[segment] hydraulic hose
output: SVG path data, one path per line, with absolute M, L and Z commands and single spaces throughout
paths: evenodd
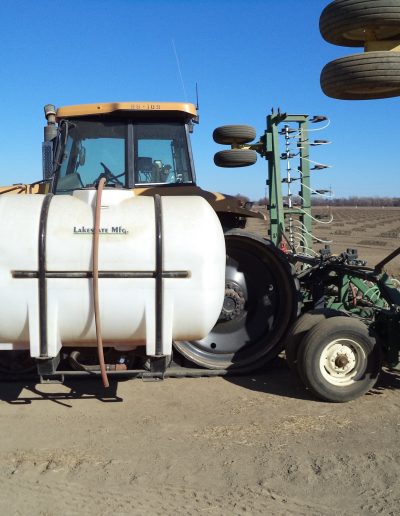
M 98 185 L 96 198 L 94 227 L 93 238 L 93 259 L 92 263 L 93 273 L 93 289 L 94 309 L 97 345 L 99 364 L 104 387 L 109 387 L 109 383 L 105 364 L 101 328 L 101 324 L 99 304 L 99 288 L 98 283 L 99 275 L 98 262 L 99 240 L 100 215 L 101 213 L 101 199 L 103 190 L 106 183 L 106 178 L 101 178 Z

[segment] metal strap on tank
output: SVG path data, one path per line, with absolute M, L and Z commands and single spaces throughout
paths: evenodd
M 156 355 L 162 355 L 163 315 L 163 244 L 161 196 L 157 194 L 154 197 L 155 220 L 156 240 L 156 257 L 155 280 L 155 349 Z
M 155 279 L 157 274 L 153 271 L 99 271 L 99 278 L 104 279 Z M 92 271 L 45 271 L 45 278 L 68 279 L 90 279 L 94 276 Z M 36 279 L 40 276 L 37 271 L 26 271 L 14 270 L 16 271 L 11 271 L 12 277 L 16 279 Z M 190 273 L 187 271 L 164 271 L 162 275 L 163 278 L 177 279 L 188 278 Z
M 53 197 L 52 193 L 46 195 L 43 202 L 40 216 L 39 227 L 38 256 L 38 285 L 39 307 L 39 325 L 40 347 L 40 356 L 44 358 L 48 357 L 47 328 L 47 299 L 46 276 L 46 246 L 47 224 L 50 203 Z
M 161 201 L 161 196 L 156 194 L 154 198 L 156 242 L 155 241 L 156 264 L 155 271 L 99 271 L 99 278 L 155 278 L 155 349 L 156 355 L 162 355 L 163 315 L 163 278 L 178 279 L 188 278 L 190 275 L 189 271 L 163 271 L 163 231 Z M 79 278 L 86 279 L 92 277 L 92 271 L 46 271 L 46 243 L 47 223 L 49 208 L 53 194 L 47 194 L 43 202 L 40 218 L 39 227 L 38 258 L 38 271 L 12 271 L 12 277 L 18 279 L 25 279 L 38 278 L 39 298 L 39 320 L 40 342 L 40 356 L 44 358 L 48 356 L 47 335 L 47 297 L 46 278 Z

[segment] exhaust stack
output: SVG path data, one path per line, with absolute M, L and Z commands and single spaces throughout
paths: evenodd
M 47 124 L 44 128 L 44 140 L 45 142 L 53 140 L 57 136 L 56 117 L 56 110 L 54 105 L 48 104 L 44 106 L 44 111 L 47 122 Z
M 55 106 L 51 104 L 44 105 L 44 111 L 47 122 L 47 124 L 44 128 L 44 141 L 42 145 L 42 161 L 43 179 L 46 180 L 50 178 L 52 174 L 53 168 L 53 142 L 57 135 L 56 116 L 56 110 Z

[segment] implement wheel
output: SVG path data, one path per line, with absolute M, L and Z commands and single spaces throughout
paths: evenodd
M 237 149 L 232 149 L 218 152 L 214 155 L 214 162 L 216 166 L 228 168 L 249 166 L 255 164 L 257 160 L 257 152 L 253 150 Z
M 386 98 L 392 97 L 400 95 L 400 52 L 382 51 L 376 51 L 348 56 L 335 60 L 327 64 L 323 69 L 321 73 L 321 87 L 324 93 L 330 97 L 345 100 L 360 100 Z
M 330 43 L 341 46 L 356 47 L 363 47 L 366 41 L 400 39 L 400 0 L 336 0 L 325 7 L 320 17 L 320 31 L 323 38 Z
M 250 370 L 258 367 L 278 355 L 282 348 L 282 339 L 298 311 L 298 289 L 289 264 L 285 256 L 270 242 L 240 230 L 231 230 L 225 234 L 227 255 L 226 268 L 226 282 L 225 299 L 219 320 L 209 335 L 202 340 L 174 342 L 174 347 L 188 360 L 202 367 L 213 369 L 227 369 L 233 368 Z
M 308 331 L 321 322 L 329 318 L 344 315 L 337 311 L 327 308 L 311 310 L 301 315 L 294 323 L 291 327 L 285 340 L 285 354 L 287 363 L 290 370 L 295 374 L 298 379 L 299 376 L 297 365 L 299 347 L 302 340 Z
M 376 382 L 381 368 L 381 351 L 379 345 L 374 337 L 370 335 L 367 326 L 359 321 L 351 318 L 333 317 L 319 323 L 304 336 L 298 352 L 298 370 L 307 387 L 318 397 L 326 401 L 343 402 L 352 400 L 368 392 Z
M 216 128 L 213 133 L 213 138 L 216 143 L 225 145 L 238 144 L 242 144 L 252 142 L 256 137 L 256 131 L 253 127 L 246 125 L 227 125 Z

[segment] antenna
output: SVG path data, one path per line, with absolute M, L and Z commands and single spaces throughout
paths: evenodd
M 198 84 L 197 81 L 195 86 L 196 94 L 196 111 L 200 110 L 199 109 L 199 99 L 198 88 Z
M 176 48 L 174 39 L 171 40 L 171 41 L 174 52 L 174 53 L 176 60 L 178 71 L 181 82 L 181 84 L 184 95 L 185 102 L 187 102 L 187 95 L 184 83 L 179 59 L 178 54 Z

